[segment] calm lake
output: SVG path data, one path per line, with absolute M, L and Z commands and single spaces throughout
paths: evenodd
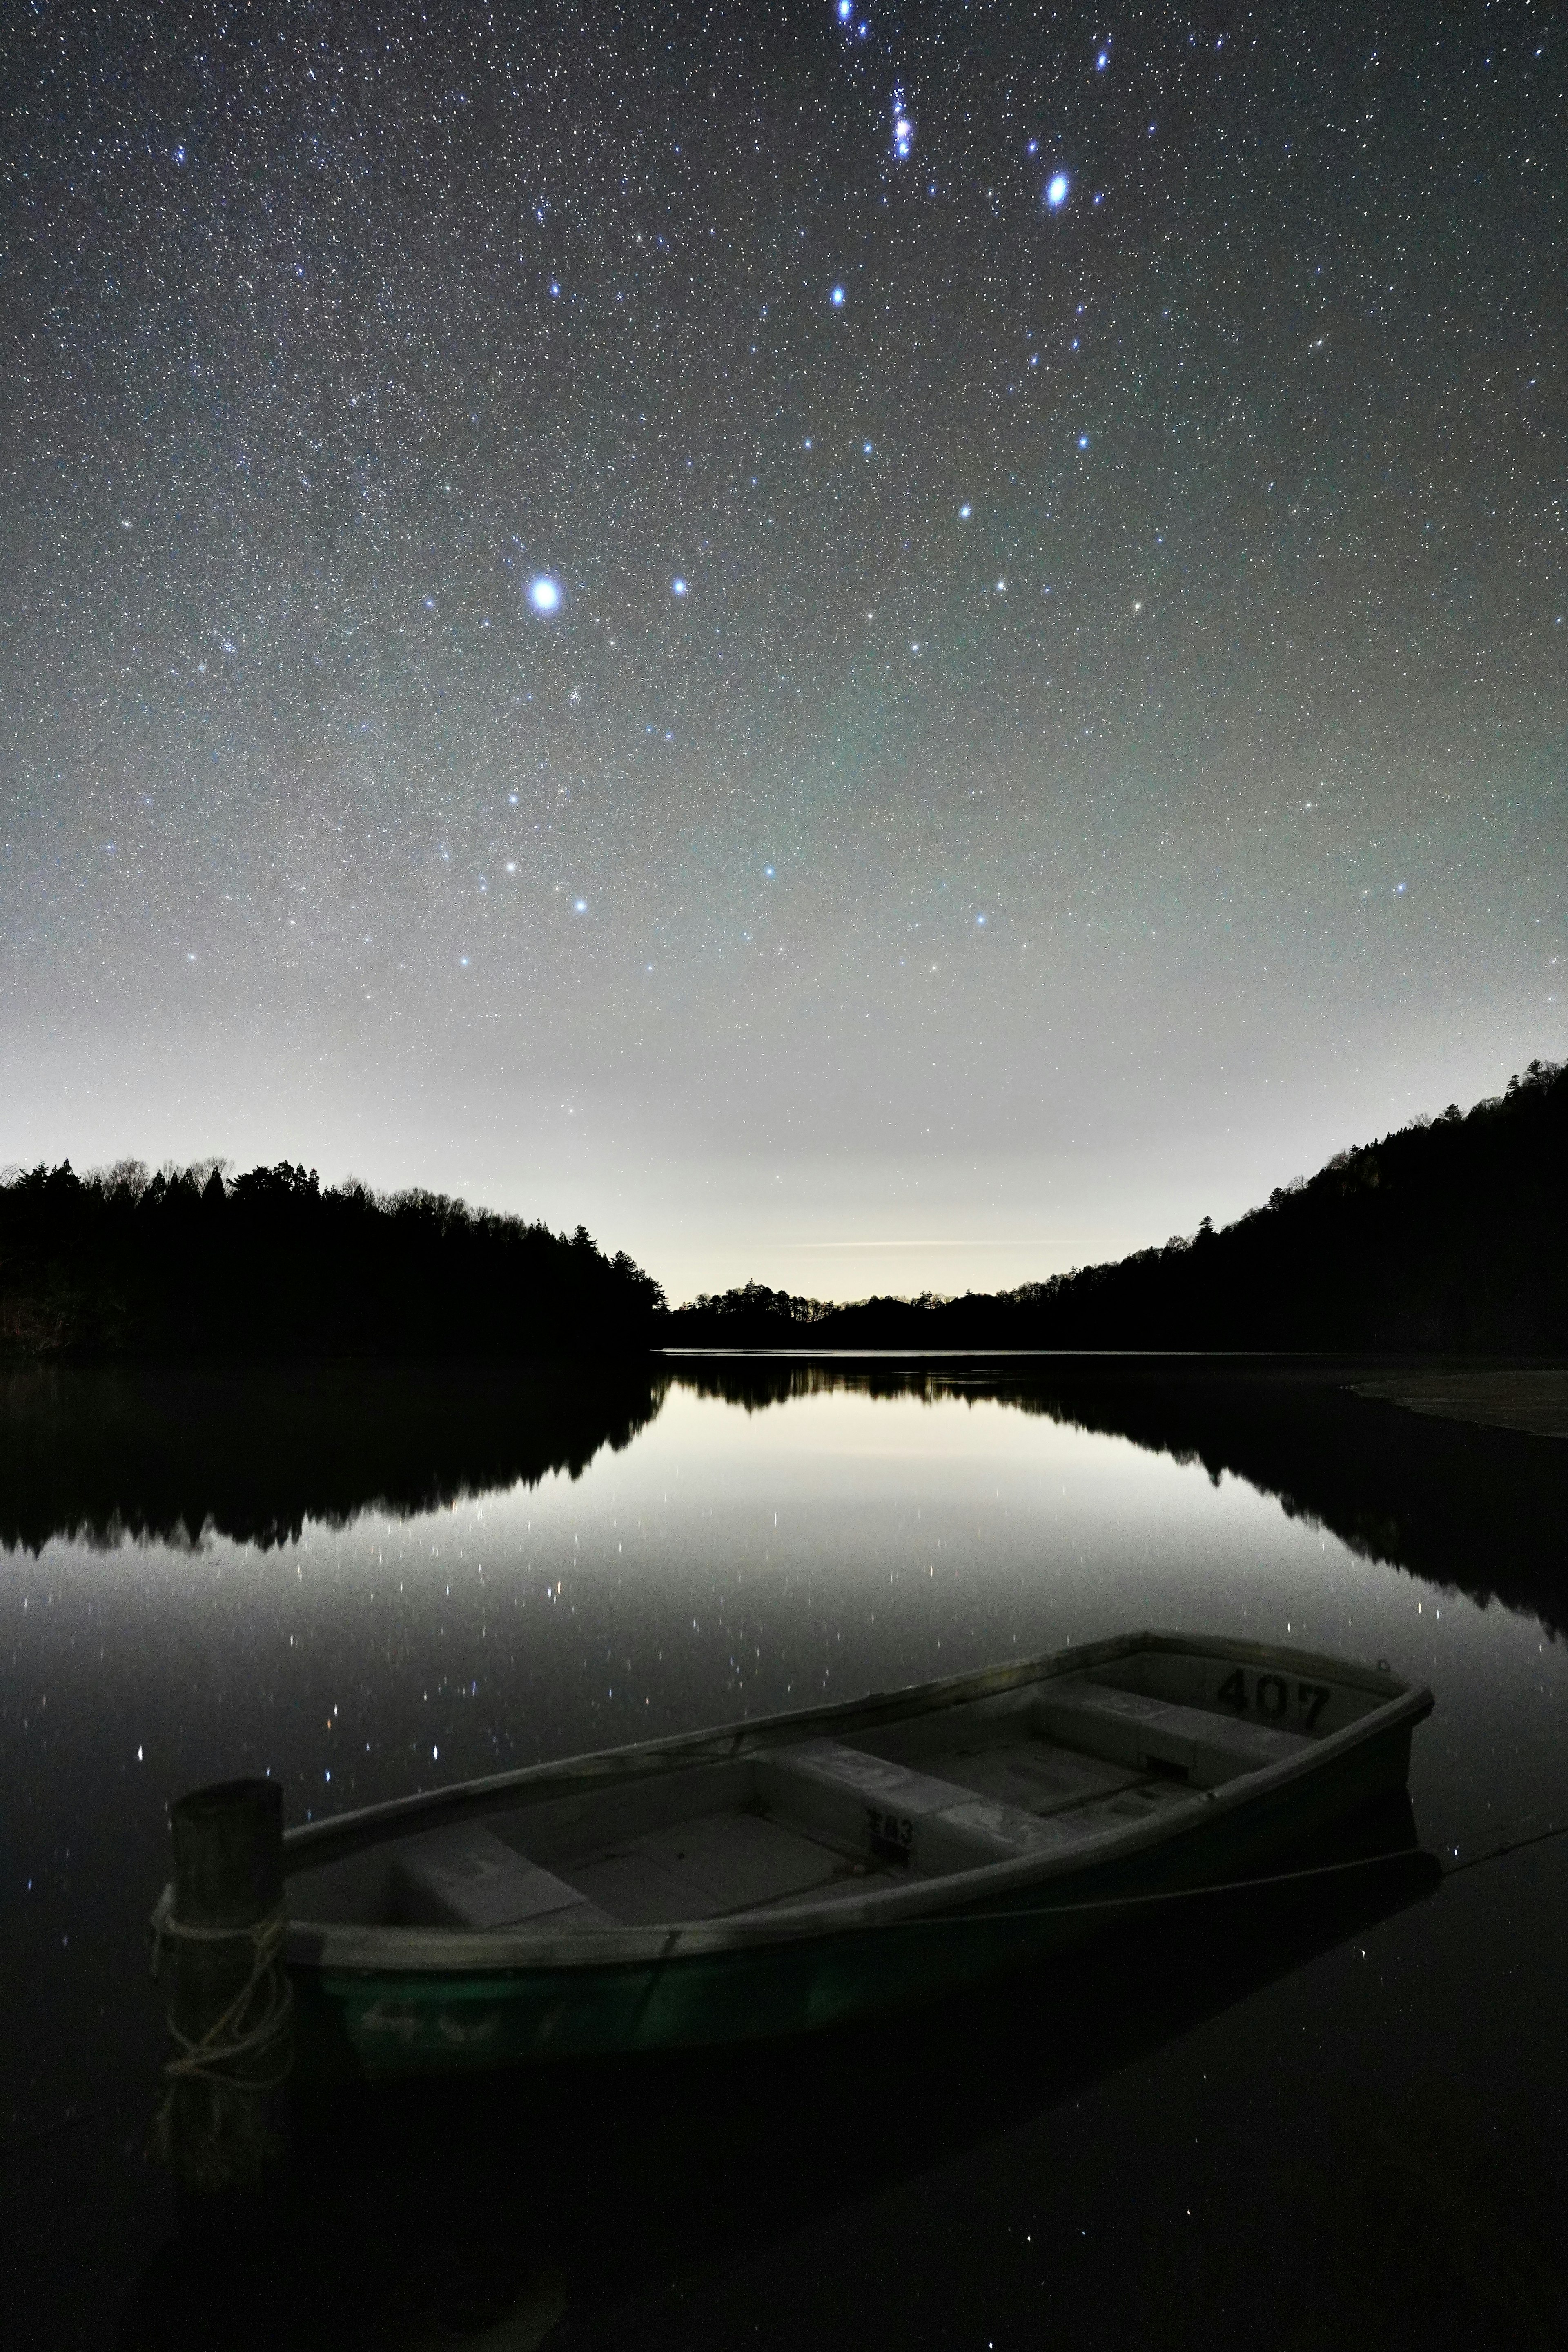
M 921 1367 L 706 1358 L 609 1372 L 312 1371 L 195 1380 L 79 1371 L 0 1382 L 0 1738 L 4 1738 L 5 2237 L 16 2344 L 881 2345 L 992 2347 L 1179 2343 L 1546 2345 L 1568 2341 L 1558 2189 L 1568 2157 L 1568 1837 L 1490 1852 L 1568 1822 L 1567 1445 L 1416 1418 L 1349 1396 L 1332 1368 L 956 1360 Z M 1142 1625 L 1300 1642 L 1430 1683 L 1438 1705 L 1415 1738 L 1410 1792 L 1419 1844 L 1450 1873 L 1434 1889 L 1375 1873 L 1160 1918 L 1086 1962 L 832 2045 L 372 2104 L 301 2123 L 299 2277 L 178 2256 L 163 2179 L 144 2155 L 164 2037 L 143 1927 L 166 1871 L 166 1802 L 193 1784 L 262 1770 L 283 1781 L 290 1821 L 579 1750 L 879 1689 Z

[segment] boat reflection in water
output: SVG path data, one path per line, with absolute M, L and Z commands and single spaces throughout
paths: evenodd
M 1138 1909 L 1085 1955 L 1057 1960 L 877 2022 L 783 2042 L 574 2063 L 432 2084 L 298 2095 L 289 2170 L 253 2232 L 171 2241 L 142 2275 L 121 2326 L 121 2352 L 229 2344 L 395 2347 L 477 2340 L 493 2347 L 679 2340 L 689 2299 L 804 2231 L 826 2230 L 828 2263 L 919 2264 L 921 2244 L 864 2244 L 855 2218 L 891 2196 L 908 2229 L 953 2160 L 1008 2162 L 1014 2138 L 1291 1973 L 1432 1895 L 1442 1871 L 1418 1843 L 1408 1798 L 1398 1796 L 1280 1858 L 1258 1882 Z M 1128 2231 L 1163 2184 L 1135 2170 L 1125 2185 Z

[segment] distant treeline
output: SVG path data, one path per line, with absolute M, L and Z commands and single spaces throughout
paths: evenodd
M 1568 1347 L 1568 1067 L 1536 1063 L 1465 1116 L 1456 1108 L 1332 1159 L 1316 1176 L 1274 1192 L 1268 1203 L 1217 1232 L 1206 1219 L 1195 1235 L 997 1295 L 971 1293 L 954 1299 L 879 1297 L 837 1307 L 752 1285 L 700 1299 L 660 1319 L 666 1345 L 810 1349 L 995 1347 L 1058 1349 L 1348 1349 L 1560 1352 Z
M 216 1162 L 151 1174 L 138 1162 L 79 1177 L 68 1164 L 11 1173 L 0 1184 L 0 1355 L 35 1358 L 511 1355 L 647 1347 L 665 1297 L 659 1286 L 622 1252 L 609 1259 L 581 1225 L 572 1236 L 421 1191 L 380 1198 L 356 1182 L 323 1191 L 315 1171 L 282 1163 L 227 1180 Z

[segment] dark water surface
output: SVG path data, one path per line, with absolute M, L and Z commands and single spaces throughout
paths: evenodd
M 756 2345 L 1489 2344 L 1568 2343 L 1559 2191 L 1568 2151 L 1568 1839 L 1463 1865 L 1567 1820 L 1568 1445 L 1422 1420 L 1347 1395 L 1333 1367 L 963 1361 L 932 1368 L 707 1360 L 602 1374 L 330 1371 L 203 1379 L 91 1372 L 17 1377 L 0 1389 L 0 1730 L 5 1766 L 0 1918 L 5 2002 L 0 2240 L 16 2253 L 6 2328 L 23 2344 Z M 202 1780 L 270 1770 L 295 1820 L 572 1751 L 856 1694 L 1143 1624 L 1278 1638 L 1375 1661 L 1433 1685 L 1438 1710 L 1416 1734 L 1410 1790 L 1419 1843 L 1453 1874 L 1410 1864 L 1172 1910 L 1093 1956 L 963 2004 L 806 2048 L 656 2063 L 301 2113 L 291 2205 L 260 2271 L 233 2250 L 195 2261 L 172 2245 L 165 2185 L 143 2155 L 163 2036 L 142 1927 L 165 1871 L 167 1801 Z

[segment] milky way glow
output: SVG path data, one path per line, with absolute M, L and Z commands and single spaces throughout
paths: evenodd
M 710 10 L 522 9 L 99 9 L 68 0 L 7 22 L 0 661 L 0 1162 L 228 1154 L 461 1192 L 626 1246 L 680 1296 L 751 1277 L 821 1295 L 1016 1283 L 1230 1215 L 1339 1149 L 1563 1052 L 1568 633 L 1563 614 L 1563 47 L 1516 11 L 1405 12 L 1395 38 L 1344 4 L 1228 28 L 995 0 L 984 10 Z

